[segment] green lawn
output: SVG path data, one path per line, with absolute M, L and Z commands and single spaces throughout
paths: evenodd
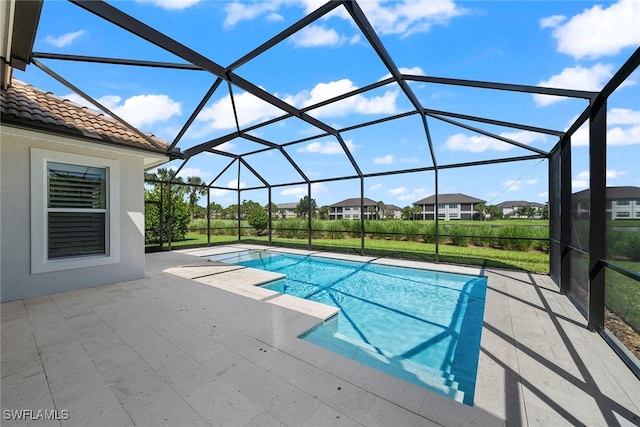
M 533 252 L 524 252 L 472 247 L 460 247 L 448 245 L 439 245 L 439 258 L 442 262 L 473 265 L 484 265 L 492 267 L 523 270 L 546 274 L 548 273 L 548 254 Z M 429 243 L 365 239 L 365 253 L 369 255 L 387 256 L 430 261 L 435 260 L 435 245 Z M 348 238 L 346 239 L 313 239 L 312 243 L 315 250 L 333 250 L 339 252 L 360 253 L 360 238 Z M 176 249 L 206 245 L 208 236 L 195 233 L 188 233 L 185 240 L 172 243 L 172 249 Z M 307 248 L 307 239 L 281 238 L 274 237 L 272 241 L 274 245 L 292 247 Z M 237 236 L 211 236 L 211 245 L 237 242 Z M 241 242 L 246 243 L 267 244 L 268 237 L 243 236 Z

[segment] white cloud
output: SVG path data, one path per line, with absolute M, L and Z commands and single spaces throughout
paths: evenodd
M 361 94 L 350 97 L 334 104 L 312 110 L 310 114 L 317 118 L 329 118 L 342 117 L 352 114 L 392 114 L 396 112 L 396 99 L 398 95 L 398 91 L 390 91 L 380 96 L 374 96 L 369 98 Z M 358 89 L 350 80 L 345 79 L 337 81 L 316 84 L 310 91 L 304 90 L 292 95 L 279 96 L 276 92 L 274 95 L 291 105 L 298 108 L 303 108 L 346 93 Z M 285 112 L 275 107 L 247 92 L 234 95 L 235 106 L 238 113 L 238 120 L 241 127 L 267 120 L 285 114 Z M 230 96 L 228 95 L 218 99 L 209 106 L 203 109 L 196 120 L 205 123 L 207 129 L 232 129 L 236 127 Z
M 396 199 L 403 202 L 409 202 L 411 203 L 421 199 L 427 197 L 428 195 L 433 193 L 433 191 L 429 192 L 423 188 L 418 188 L 411 190 L 407 189 L 404 187 L 396 188 L 397 194 L 390 194 L 388 190 L 387 193 L 391 196 L 395 196 Z M 402 189 L 407 190 L 402 192 Z
M 359 35 L 356 35 L 349 37 L 339 34 L 335 29 L 317 25 L 310 25 L 299 31 L 295 34 L 291 36 L 291 40 L 296 47 L 307 47 L 330 46 L 339 46 L 345 44 L 354 44 L 360 41 Z
M 536 179 L 528 179 L 530 180 L 526 180 L 525 183 L 531 185 L 535 184 L 539 181 Z
M 236 189 L 240 188 L 244 188 L 246 187 L 246 183 L 241 181 L 240 182 L 238 186 L 238 180 L 236 179 L 232 179 L 234 180 L 229 181 L 226 186 L 228 188 Z M 211 189 L 211 194 L 214 196 L 218 196 L 216 197 L 222 196 L 230 192 L 232 190 L 218 189 Z
M 507 151 L 515 146 L 487 136 L 481 135 L 468 136 L 461 133 L 449 137 L 443 147 L 449 150 L 458 151 L 483 152 L 487 150 Z M 537 133 L 525 131 L 517 131 L 515 132 L 503 132 L 500 136 L 528 145 L 537 141 L 546 141 L 546 136 Z
M 398 34 L 404 37 L 414 34 L 429 31 L 433 25 L 445 25 L 453 18 L 465 14 L 466 10 L 459 7 L 452 0 L 426 1 L 416 1 L 408 0 L 392 2 L 385 2 L 378 0 L 360 2 L 361 7 L 376 30 L 381 34 Z
M 274 23 L 277 22 L 282 22 L 284 21 L 284 17 L 282 15 L 275 13 L 269 13 L 266 18 L 267 21 L 270 22 Z
M 135 0 L 136 2 L 141 3 L 149 3 L 153 5 L 164 9 L 171 10 L 180 10 L 185 9 L 194 5 L 200 2 L 200 0 Z
M 205 178 L 209 177 L 212 175 L 209 173 L 204 171 L 199 168 L 186 167 L 182 169 L 181 169 L 179 173 L 178 174 L 179 177 L 181 177 L 186 180 L 189 177 L 194 177 L 192 176 L 203 178 L 201 179 L 206 180 Z
M 621 124 L 629 122 L 633 126 L 620 126 L 612 127 L 607 130 L 607 146 L 623 146 L 640 144 L 640 121 L 632 122 L 631 120 L 635 114 L 621 114 L 614 112 L 613 124 Z M 587 122 L 580 127 L 572 136 L 571 142 L 572 146 L 588 146 L 589 138 L 589 128 Z M 626 110 L 629 112 L 633 110 Z
M 310 111 L 310 114 L 317 118 L 330 117 L 343 117 L 350 114 L 392 114 L 396 112 L 396 99 L 398 95 L 398 91 L 392 90 L 386 92 L 381 96 L 375 96 L 368 98 L 361 94 L 356 95 L 327 106 L 321 107 Z M 346 79 L 324 83 L 319 83 L 309 92 L 301 92 L 294 96 L 286 99 L 290 102 L 301 107 L 306 107 L 358 89 L 351 80 Z
M 285 196 L 293 196 L 297 198 L 302 198 L 307 195 L 307 186 L 299 186 L 285 189 L 280 192 L 280 195 Z M 314 198 L 314 194 L 323 193 L 327 192 L 328 188 L 321 183 L 311 183 L 311 197 Z
M 408 193 L 409 190 L 405 187 L 395 187 L 397 188 L 393 188 L 386 191 L 386 194 L 392 196 L 399 196 Z
M 607 123 L 612 125 L 617 124 L 640 124 L 640 111 L 630 110 L 632 109 L 613 108 L 608 111 L 607 116 Z
M 637 27 L 640 20 L 640 3 L 636 0 L 621 0 L 607 8 L 597 5 L 574 16 L 564 23 L 556 17 L 544 18 L 541 22 L 541 27 L 543 22 L 554 29 L 552 35 L 556 39 L 558 52 L 570 55 L 576 59 L 587 58 L 593 59 L 608 55 L 618 54 L 623 48 L 640 45 L 640 32 Z
M 520 182 L 516 180 L 508 180 L 503 182 L 503 187 L 509 191 L 517 191 L 521 190 Z
M 375 164 L 389 164 L 393 163 L 394 158 L 393 155 L 389 154 L 384 156 L 375 157 L 373 161 L 374 161 Z
M 321 142 L 318 141 L 307 144 L 306 146 L 297 149 L 297 152 L 301 152 L 324 154 L 330 155 L 341 154 L 345 153 L 343 149 L 339 142 L 335 141 L 331 141 Z M 345 144 L 350 151 L 351 152 L 355 151 L 358 147 L 350 140 L 346 140 Z
M 375 184 L 370 187 L 371 192 L 372 191 L 375 191 L 380 189 L 383 188 L 383 184 Z
M 254 123 L 267 120 L 285 113 L 283 111 L 261 100 L 257 97 L 248 92 L 233 95 L 238 117 L 238 122 L 241 127 Z M 208 128 L 213 129 L 228 129 L 235 128 L 236 124 L 231 102 L 230 96 L 228 95 L 217 100 L 211 105 L 203 109 L 198 116 L 196 120 L 202 122 L 206 122 Z
M 150 126 L 159 121 L 165 121 L 176 115 L 181 116 L 181 103 L 174 101 L 166 95 L 137 95 L 127 99 L 121 104 L 119 103 L 120 99 L 116 101 L 116 97 L 101 98 L 101 102 L 115 113 L 135 127 L 139 127 Z
M 55 37 L 56 36 L 47 35 L 44 40 L 49 44 L 50 44 L 56 47 L 65 47 L 71 44 L 78 38 L 87 33 L 85 30 L 80 30 L 75 32 L 67 33 L 63 35 Z
M 556 28 L 560 24 L 566 20 L 566 16 L 562 15 L 554 15 L 552 16 L 551 16 L 540 19 L 540 28 Z
M 166 95 L 138 95 L 130 97 L 123 102 L 121 97 L 114 95 L 106 95 L 96 100 L 102 105 L 135 127 L 147 127 L 159 122 L 165 121 L 176 115 L 181 116 L 181 103 L 174 101 Z M 70 93 L 62 97 L 78 104 L 94 110 L 98 109 L 82 97 L 74 93 Z
M 599 91 L 612 76 L 612 65 L 599 63 L 590 68 L 586 68 L 579 66 L 565 68 L 560 74 L 554 75 L 547 80 L 538 83 L 539 86 L 579 90 L 595 91 Z M 535 104 L 539 107 L 544 107 L 563 100 L 565 98 L 556 96 L 533 94 Z
M 446 25 L 453 18 L 465 14 L 466 10 L 458 6 L 451 0 L 423 1 L 407 0 L 392 2 L 388 2 L 380 0 L 367 0 L 359 3 L 373 26 L 380 34 L 398 34 L 404 37 L 414 34 L 429 31 L 433 25 Z M 231 27 L 242 21 L 256 19 L 262 16 L 268 16 L 274 13 L 282 7 L 293 5 L 302 6 L 307 14 L 324 4 L 325 0 L 305 0 L 301 1 L 280 0 L 267 2 L 232 2 L 224 8 L 227 14 L 224 23 L 225 28 Z M 343 8 L 338 7 L 330 16 L 352 21 L 350 17 Z
M 606 178 L 613 179 L 623 176 L 627 174 L 625 171 L 611 170 L 607 169 L 606 172 Z
M 274 2 L 269 2 L 266 1 L 262 2 L 236 2 L 230 3 L 224 8 L 227 15 L 224 21 L 223 25 L 225 28 L 229 28 L 244 20 L 251 20 L 263 15 L 271 16 L 277 11 L 282 3 L 278 1 Z
M 607 131 L 607 145 L 619 146 L 640 144 L 640 123 L 639 125 L 633 126 L 627 128 L 617 127 L 612 128 Z

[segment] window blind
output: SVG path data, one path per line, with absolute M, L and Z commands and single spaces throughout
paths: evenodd
M 94 167 L 53 162 L 47 163 L 48 188 L 48 258 L 51 259 L 100 254 L 106 254 L 107 212 L 107 198 L 106 169 Z

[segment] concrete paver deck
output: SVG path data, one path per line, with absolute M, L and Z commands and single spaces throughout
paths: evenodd
M 147 255 L 147 278 L 2 304 L 1 410 L 68 410 L 69 419 L 30 422 L 2 419 L 2 425 L 152 425 L 224 425 L 253 426 L 276 425 L 336 426 L 365 425 L 421 426 L 436 425 L 640 425 L 640 382 L 598 335 L 587 330 L 582 316 L 547 276 L 496 270 L 482 271 L 489 277 L 474 407 L 469 407 L 296 338 L 335 311 L 251 285 L 277 276 L 261 275 L 252 270 L 203 262 L 198 256 L 247 248 L 247 244 Z M 413 266 L 416 262 L 388 261 Z

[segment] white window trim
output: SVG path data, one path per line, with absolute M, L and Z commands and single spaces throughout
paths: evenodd
M 92 267 L 120 263 L 119 185 L 119 161 L 69 153 L 50 151 L 31 147 L 31 273 L 33 274 Z M 106 238 L 106 254 L 49 260 L 47 256 L 48 229 L 47 214 L 47 165 L 48 161 L 97 167 L 107 168 L 108 214 L 108 230 Z

